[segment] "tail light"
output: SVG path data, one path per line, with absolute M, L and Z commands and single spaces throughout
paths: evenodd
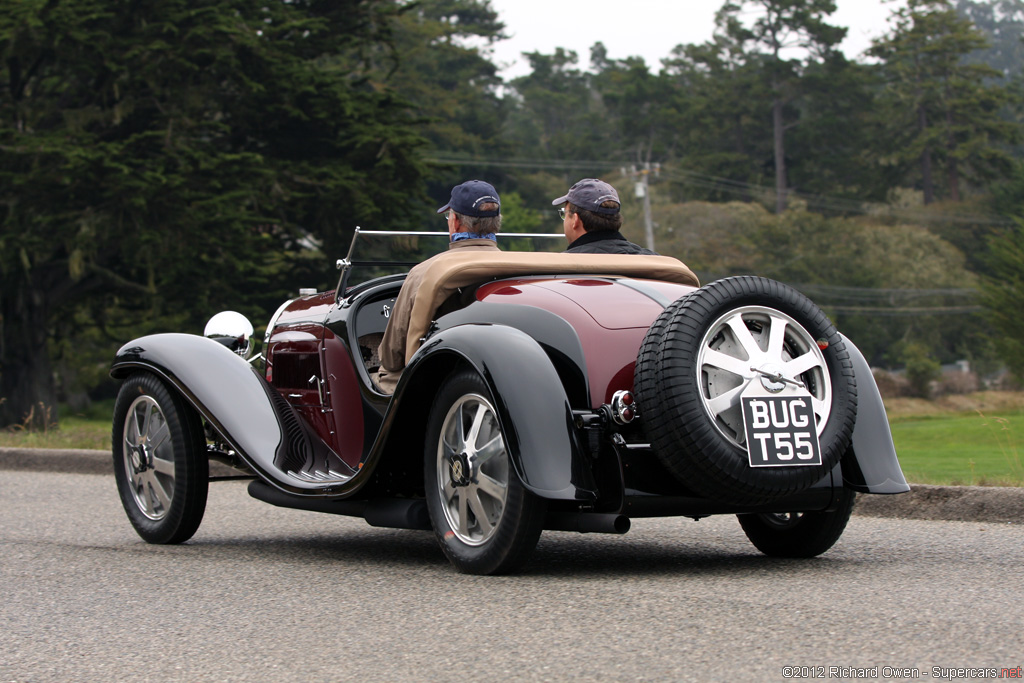
M 609 405 L 613 421 L 621 425 L 629 424 L 637 417 L 638 413 L 634 395 L 629 391 L 621 390 L 614 393 L 611 401 Z

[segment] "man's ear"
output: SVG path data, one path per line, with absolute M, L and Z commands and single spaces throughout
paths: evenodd
M 570 219 L 570 226 L 571 230 L 575 233 L 580 233 L 584 232 L 583 227 L 582 221 L 578 213 L 569 213 Z

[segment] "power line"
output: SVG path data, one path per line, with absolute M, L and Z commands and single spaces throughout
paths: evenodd
M 1015 226 L 1014 220 L 988 215 L 944 212 L 940 215 L 930 214 L 919 210 L 894 207 L 886 204 L 826 195 L 818 195 L 791 191 L 788 195 L 806 203 L 809 207 L 841 213 L 866 215 L 879 214 L 894 218 L 919 222 L 933 222 L 998 226 Z M 613 159 L 599 160 L 534 159 L 526 158 L 500 159 L 483 159 L 467 155 L 441 154 L 425 158 L 430 162 L 442 164 L 562 170 L 601 170 L 627 167 L 633 162 Z M 669 169 L 662 165 L 661 176 L 683 184 L 746 198 L 753 194 L 767 195 L 775 193 L 775 188 L 706 174 L 679 168 Z
M 981 306 L 918 307 L 889 308 L 871 307 L 834 306 L 818 302 L 819 306 L 838 313 L 868 315 L 882 317 L 915 317 L 945 315 L 961 315 L 978 313 L 984 310 Z

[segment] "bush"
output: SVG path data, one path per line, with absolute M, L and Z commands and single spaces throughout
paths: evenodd
M 960 394 L 966 394 L 975 392 L 980 389 L 980 381 L 977 375 L 972 372 L 954 371 L 947 371 L 942 374 L 936 387 L 936 391 L 938 395 Z
M 888 399 L 905 397 L 910 395 L 910 390 L 909 383 L 905 377 L 882 369 L 874 369 L 872 373 L 880 393 L 883 399 Z
M 925 345 L 918 343 L 909 343 L 905 348 L 902 355 L 906 364 L 905 371 L 910 390 L 912 396 L 923 398 L 929 398 L 932 394 L 932 383 L 939 379 L 941 375 L 941 365 L 929 355 L 928 349 Z

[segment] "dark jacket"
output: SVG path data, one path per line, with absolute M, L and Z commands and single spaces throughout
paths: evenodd
M 567 253 L 614 254 L 635 254 L 654 255 L 657 253 L 633 243 L 626 239 L 620 232 L 611 230 L 600 230 L 586 233 L 571 243 L 565 251 Z

